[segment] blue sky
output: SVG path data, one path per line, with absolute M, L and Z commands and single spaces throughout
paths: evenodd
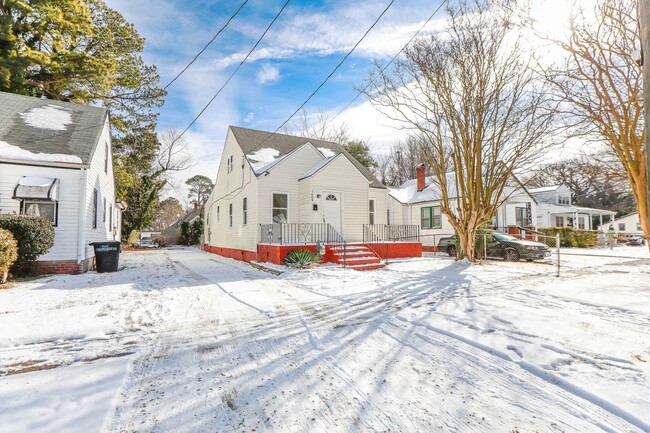
M 214 179 L 228 124 L 273 131 L 300 105 L 357 41 L 388 4 L 390 0 L 362 0 L 354 2 L 340 0 L 320 1 L 292 0 L 248 61 L 186 136 L 196 163 L 192 169 L 182 173 L 177 180 L 201 173 Z M 108 5 L 123 14 L 146 39 L 144 57 L 147 62 L 157 65 L 163 85 L 168 83 L 230 17 L 243 1 L 173 0 L 107 0 Z M 240 13 L 199 59 L 171 86 L 159 119 L 159 129 L 175 127 L 183 130 L 222 84 L 252 46 L 282 5 L 285 0 L 249 0 Z M 373 59 L 384 60 L 392 58 L 420 27 L 439 4 L 440 0 L 396 0 L 392 7 L 354 53 L 305 108 L 310 115 L 321 111 L 334 115 L 356 95 L 355 86 L 364 84 Z M 404 134 L 367 103 L 364 98 L 360 99 L 336 120 L 348 126 L 354 137 L 367 140 L 377 153 Z M 445 16 L 441 10 L 429 28 L 440 25 Z

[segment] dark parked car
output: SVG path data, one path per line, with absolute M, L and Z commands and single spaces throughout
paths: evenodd
M 486 248 L 487 257 L 492 258 L 497 257 L 508 261 L 531 260 L 540 260 L 551 255 L 549 247 L 542 243 L 527 240 L 519 239 L 505 233 L 491 232 L 486 235 Z M 450 236 L 439 239 L 438 250 L 443 252 L 447 252 L 451 257 L 456 255 L 456 236 Z

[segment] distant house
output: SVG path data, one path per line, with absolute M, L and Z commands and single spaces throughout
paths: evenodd
M 305 248 L 315 250 L 317 241 L 327 243 L 327 258 L 338 262 L 337 244 L 354 245 L 355 255 L 346 259 L 346 263 L 357 263 L 360 270 L 378 267 L 379 258 L 364 243 L 369 226 L 388 224 L 388 208 L 389 198 L 387 188 L 337 143 L 300 137 L 254 130 L 231 126 L 228 131 L 214 188 L 205 206 L 205 248 L 212 252 L 246 261 L 257 260 L 280 262 L 289 248 Z M 419 242 L 412 249 L 401 254 L 417 255 L 421 253 Z
M 184 222 L 192 223 L 201 218 L 201 214 L 203 210 L 203 207 L 198 207 L 187 212 L 167 227 L 162 230 L 158 235 L 152 236 L 154 240 L 159 240 L 162 245 L 173 245 L 178 243 L 179 231 L 181 223 Z
M 391 201 L 389 207 L 389 212 L 392 224 L 410 225 L 415 224 L 420 226 L 420 237 L 424 250 L 435 250 L 440 237 L 453 234 L 454 230 L 448 219 L 442 212 L 442 192 L 439 184 L 434 178 L 425 176 L 425 168 L 422 164 L 416 171 L 418 178 L 409 180 L 399 187 L 390 188 Z M 515 234 L 520 234 L 520 228 L 535 229 L 534 225 L 537 215 L 537 203 L 533 197 L 516 178 L 512 177 L 501 196 L 501 202 L 492 221 L 492 227 L 498 230 Z M 454 173 L 447 173 L 447 193 L 452 206 L 458 195 L 455 189 Z
M 573 205 L 572 192 L 566 185 L 561 184 L 551 186 L 529 189 L 530 194 L 534 197 L 539 204 L 539 208 L 536 225 L 541 228 L 560 227 L 572 227 L 580 229 L 594 230 L 603 224 L 606 220 L 610 221 L 617 212 L 601 209 L 590 208 Z
M 601 232 L 602 231 L 607 233 L 611 226 L 616 234 L 621 234 L 640 236 L 645 236 L 641 226 L 638 212 L 636 212 L 631 214 L 615 219 L 608 223 L 603 224 L 600 228 Z
M 0 213 L 21 213 L 41 216 L 50 219 L 55 229 L 54 245 L 46 255 L 40 257 L 34 268 L 37 273 L 83 273 L 94 267 L 94 251 L 89 242 L 120 239 L 121 225 L 121 212 L 126 205 L 116 200 L 108 113 L 106 109 L 0 92 Z

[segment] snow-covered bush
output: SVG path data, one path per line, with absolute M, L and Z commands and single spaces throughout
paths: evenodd
M 48 252 L 52 246 L 54 241 L 54 229 L 49 220 L 40 217 L 25 215 L 8 214 L 0 216 L 0 228 L 10 231 L 17 242 L 18 246 L 18 257 L 10 271 L 16 275 L 24 275 L 28 273 L 32 262 L 42 255 Z
M 18 257 L 18 245 L 14 237 L 10 231 L 0 228 L 0 284 L 6 283 L 8 272 Z
M 301 249 L 296 249 L 288 252 L 284 260 L 285 265 L 292 267 L 303 269 L 309 267 L 310 265 L 320 263 L 321 259 L 319 255 L 313 252 L 307 250 Z

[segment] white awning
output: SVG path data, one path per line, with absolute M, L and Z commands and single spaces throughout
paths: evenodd
M 29 199 L 53 201 L 58 201 L 59 178 L 40 177 L 24 176 L 19 179 L 19 180 L 14 190 L 13 199 Z

